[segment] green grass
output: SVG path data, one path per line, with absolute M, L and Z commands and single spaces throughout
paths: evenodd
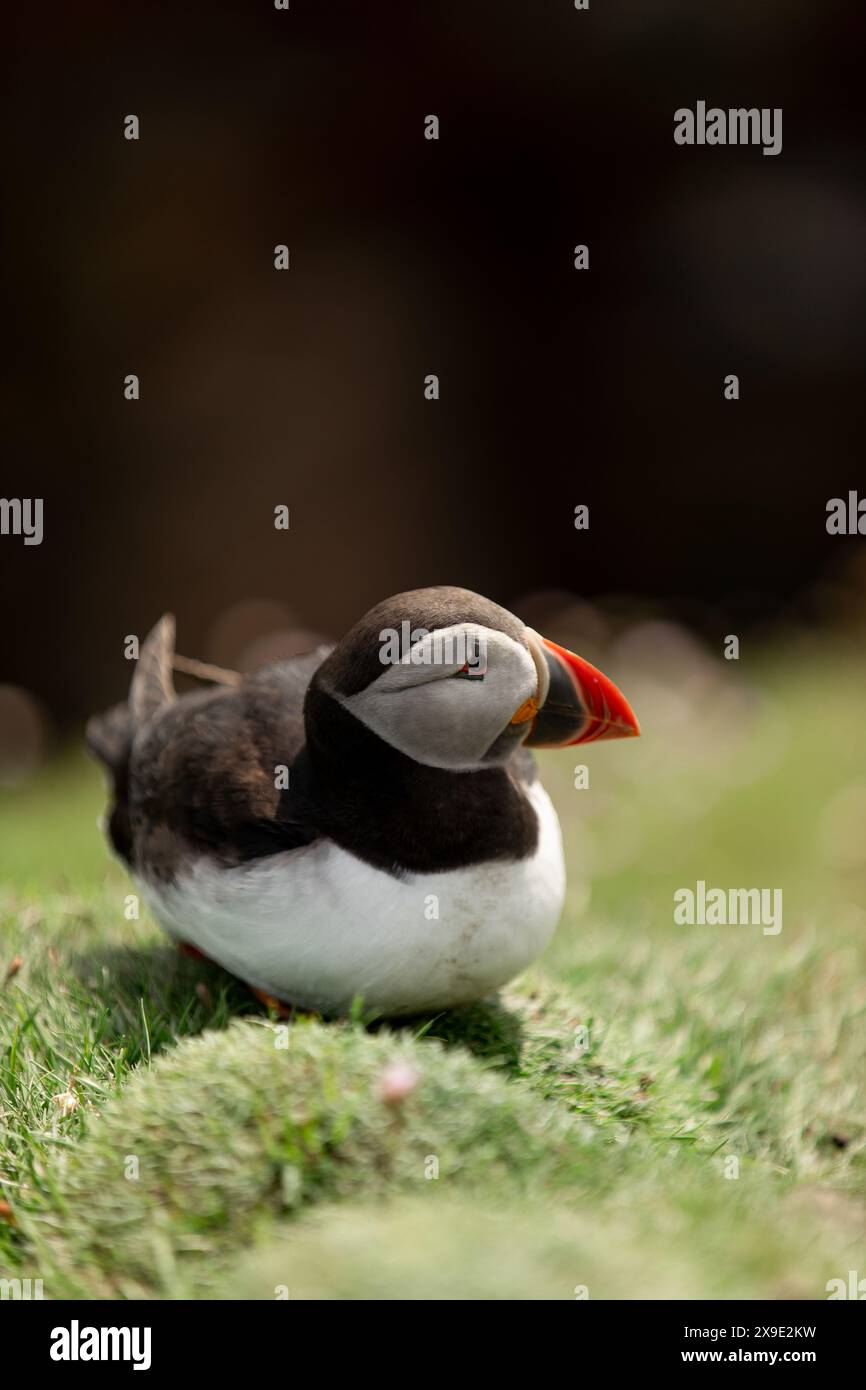
M 866 1265 L 864 1085 L 866 1046 L 866 828 L 853 817 L 866 784 L 865 669 L 839 653 L 795 651 L 759 671 L 696 657 L 619 674 L 645 725 L 642 741 L 546 756 L 543 771 L 563 820 L 570 879 L 569 903 L 555 942 L 533 972 L 497 1000 L 398 1028 L 300 1020 L 281 1033 L 242 987 L 218 969 L 180 957 L 146 915 L 127 920 L 128 879 L 107 858 L 94 822 L 103 805 L 100 774 L 73 751 L 0 803 L 0 1192 L 13 1214 L 0 1222 L 0 1277 L 42 1278 L 46 1296 L 320 1298 L 574 1298 L 579 1287 L 596 1297 L 825 1297 L 825 1281 Z M 672 893 L 702 878 L 715 887 L 782 887 L 785 925 L 777 937 L 754 926 L 674 926 Z M 382 1071 L 396 1058 L 416 1068 L 417 1086 L 401 1105 L 380 1096 Z M 590 789 L 573 788 L 574 763 L 590 765 Z

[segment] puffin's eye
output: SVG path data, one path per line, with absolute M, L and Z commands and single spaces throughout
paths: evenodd
M 458 670 L 454 674 L 454 678 L 468 679 L 482 681 L 484 678 L 484 671 L 473 667 L 470 667 L 468 661 Z

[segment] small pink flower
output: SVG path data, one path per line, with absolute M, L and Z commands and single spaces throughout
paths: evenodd
M 385 1103 L 395 1105 L 400 1104 L 416 1087 L 420 1078 L 419 1074 L 414 1067 L 405 1062 L 397 1061 L 388 1064 L 381 1075 L 379 1083 L 379 1093 L 381 1098 Z

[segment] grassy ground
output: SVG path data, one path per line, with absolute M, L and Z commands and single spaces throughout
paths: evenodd
M 863 667 L 837 653 L 794 650 L 760 671 L 706 658 L 670 631 L 648 629 L 623 646 L 612 669 L 639 709 L 645 732 L 641 742 L 588 749 L 589 789 L 575 789 L 573 753 L 546 756 L 543 771 L 563 819 L 570 878 L 570 900 L 555 943 L 533 973 L 496 1001 L 398 1029 L 302 1020 L 282 1030 L 222 971 L 179 957 L 147 916 L 127 920 L 129 882 L 107 859 L 94 823 L 103 803 L 100 774 L 73 752 L 0 802 L 0 1197 L 0 1277 L 43 1278 L 45 1295 L 343 1298 L 825 1297 L 826 1280 L 866 1269 L 863 1100 L 866 1029 L 866 732 Z M 783 931 L 765 936 L 759 926 L 675 926 L 672 893 L 703 878 L 710 886 L 783 889 Z M 382 1076 L 394 1061 L 410 1063 L 418 1081 L 402 1103 L 382 1098 Z

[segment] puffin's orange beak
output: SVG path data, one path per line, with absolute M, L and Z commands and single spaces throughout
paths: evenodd
M 563 747 L 605 739 L 639 736 L 640 730 L 638 721 L 627 700 L 612 681 L 587 661 L 553 642 L 532 633 L 531 638 L 537 665 L 541 656 L 546 666 L 550 683 L 541 701 L 525 745 L 532 747 Z

